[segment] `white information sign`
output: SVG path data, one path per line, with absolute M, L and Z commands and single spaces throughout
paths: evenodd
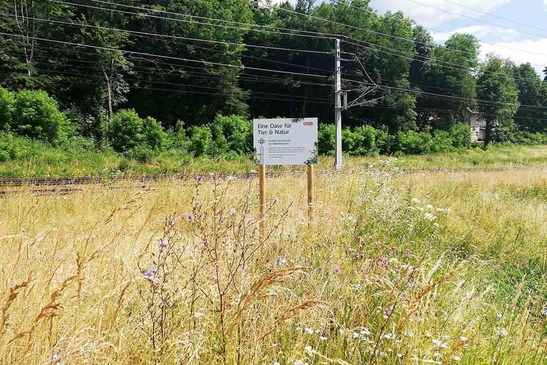
M 257 160 L 260 165 L 296 165 L 315 164 L 317 160 L 318 124 L 318 118 L 305 118 L 301 119 L 254 119 L 254 146 L 257 156 Z

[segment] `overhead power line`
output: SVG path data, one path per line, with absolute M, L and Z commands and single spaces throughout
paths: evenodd
M 34 37 L 35 40 L 59 44 L 69 45 L 79 47 L 110 51 L 114 51 L 149 57 L 154 57 L 184 62 L 197 63 L 209 65 L 221 66 L 231 68 L 236 68 L 241 70 L 246 69 L 272 73 L 278 73 L 296 75 L 319 78 L 328 78 L 328 76 L 315 74 L 294 72 L 279 70 L 275 70 L 252 67 L 246 67 L 242 65 L 238 65 L 207 61 L 203 60 L 199 60 L 156 54 L 134 51 L 100 46 L 90 45 L 72 42 L 56 40 L 46 38 Z M 0 35 L 12 37 L 25 38 L 27 37 L 23 35 L 10 33 L 0 32 Z
M 89 0 L 98 3 L 105 4 L 111 6 L 115 6 L 138 10 L 142 12 L 134 12 L 90 5 L 74 3 L 60 0 L 47 0 L 45 1 L 85 8 L 112 12 L 129 15 L 133 15 L 155 19 L 168 20 L 179 22 L 196 24 L 237 30 L 241 32 L 246 32 L 248 31 L 299 37 L 325 39 L 332 39 L 335 35 L 327 33 L 306 31 L 272 27 L 215 18 L 204 17 L 161 10 L 123 4 L 110 3 L 105 1 Z M 177 18 L 159 16 L 148 14 L 148 12 L 173 15 L 177 16 Z M 191 19 L 195 19 L 219 22 L 223 24 L 184 19 L 178 17 L 185 17 Z
M 75 23 L 57 20 L 31 17 L 26 17 L 27 19 L 32 20 L 79 27 L 83 27 L 95 29 L 107 30 L 117 32 L 125 32 L 129 34 L 141 36 L 149 36 L 179 40 L 194 41 L 207 43 L 228 45 L 233 46 L 242 46 L 250 48 L 266 49 L 280 51 L 286 51 L 303 53 L 322 54 L 331 54 L 331 52 L 312 50 L 277 47 L 240 43 L 197 38 L 168 35 L 155 33 L 136 31 L 110 27 L 96 26 L 84 23 Z M 0 16 L 5 17 L 14 17 L 11 15 L 0 13 Z
M 494 14 L 490 12 L 488 12 L 468 6 L 459 2 L 454 1 L 450 0 L 442 0 L 445 2 L 462 7 L 463 8 L 495 18 L 513 23 L 522 26 L 538 30 L 543 32 L 547 32 L 547 30 L 543 28 L 538 27 L 511 19 Z
M 408 1 L 420 5 L 431 8 L 450 14 L 460 17 L 473 20 L 473 21 L 477 21 L 482 23 L 515 31 L 515 29 L 504 25 L 498 24 L 484 20 L 479 20 L 475 18 L 468 16 L 464 14 L 458 13 L 430 4 L 425 3 L 415 0 L 406 0 Z M 521 33 L 534 36 L 535 37 L 543 37 L 546 35 L 539 35 L 539 34 L 522 31 L 518 31 Z

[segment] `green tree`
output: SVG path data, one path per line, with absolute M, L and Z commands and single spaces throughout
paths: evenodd
M 475 109 L 476 105 L 473 101 L 476 97 L 476 82 L 472 72 L 478 65 L 478 58 L 479 42 L 474 36 L 466 34 L 455 34 L 448 39 L 443 46 L 435 49 L 433 63 L 430 70 L 427 74 L 425 85 L 420 87 L 424 92 L 447 95 L 447 98 L 429 95 L 423 95 L 420 99 L 418 105 L 421 109 L 420 121 L 422 126 L 429 124 L 435 129 L 447 129 L 454 124 L 463 121 L 465 113 L 468 108 Z M 456 98 L 449 98 L 451 96 Z
M 107 128 L 107 137 L 114 150 L 118 152 L 130 152 L 138 147 L 157 151 L 162 149 L 166 146 L 167 140 L 167 134 L 156 120 L 152 118 L 147 118 L 144 120 L 133 110 L 120 110 L 109 122 Z
M 73 131 L 70 123 L 64 114 L 59 110 L 57 102 L 44 91 L 36 91 L 24 90 L 17 93 L 15 99 L 11 129 L 16 134 L 45 141 L 56 144 L 59 144 L 66 141 Z
M 547 131 L 547 122 L 543 120 L 545 113 L 542 108 L 545 104 L 545 91 L 547 88 L 542 81 L 540 77 L 531 65 L 529 63 L 512 67 L 517 87 L 519 91 L 519 103 L 525 107 L 520 106 L 515 117 L 516 125 L 522 130 L 532 132 L 543 132 Z
M 503 138 L 502 132 L 510 130 L 514 124 L 513 119 L 519 107 L 519 95 L 517 86 L 510 69 L 502 59 L 490 56 L 488 60 L 481 67 L 477 83 L 477 96 L 481 101 L 479 105 L 480 116 L 486 120 L 485 141 L 484 140 L 485 148 L 498 139 Z
M 0 131 L 4 131 L 9 130 L 12 122 L 12 116 L 15 102 L 15 98 L 14 94 L 3 88 L 0 88 Z

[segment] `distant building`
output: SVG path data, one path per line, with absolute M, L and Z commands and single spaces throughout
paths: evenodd
M 485 137 L 486 125 L 486 121 L 480 117 L 479 112 L 475 112 L 468 108 L 466 108 L 465 112 L 465 116 L 470 127 L 472 132 L 471 139 L 472 143 L 484 143 Z

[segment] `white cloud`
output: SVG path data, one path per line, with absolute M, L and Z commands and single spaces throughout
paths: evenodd
M 525 63 L 530 63 L 540 75 L 547 64 L 547 38 L 543 38 L 541 39 L 527 40 L 507 42 L 502 42 L 494 44 L 483 44 L 481 47 L 481 58 L 485 58 L 487 55 L 492 53 L 503 58 L 508 58 L 518 64 Z
M 496 41 L 508 42 L 516 39 L 519 35 L 518 31 L 511 29 L 489 25 L 471 25 L 473 26 L 462 27 L 449 32 L 430 32 L 436 42 L 443 43 L 452 35 L 457 33 L 460 34 L 472 34 L 480 40 L 496 39 Z
M 371 5 L 382 12 L 389 10 L 394 11 L 401 10 L 408 16 L 414 19 L 420 24 L 427 26 L 433 26 L 441 24 L 451 20 L 461 18 L 461 15 L 474 18 L 478 18 L 484 15 L 479 12 L 475 12 L 464 8 L 457 4 L 440 0 L 416 0 L 416 2 L 408 0 L 372 0 Z M 510 2 L 512 0 L 458 0 L 462 3 L 469 7 L 477 9 L 486 12 L 491 12 L 495 9 Z

